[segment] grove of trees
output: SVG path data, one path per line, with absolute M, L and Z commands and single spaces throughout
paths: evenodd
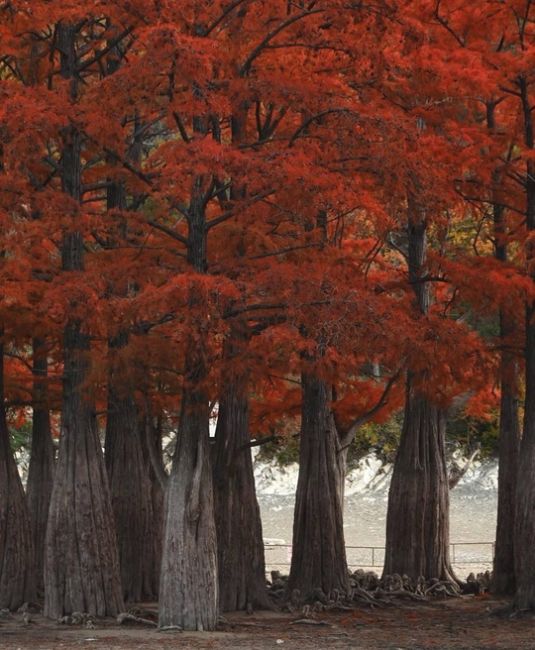
M 318 591 L 349 595 L 343 504 L 348 448 L 363 425 L 403 411 L 403 423 L 388 501 L 385 573 L 457 582 L 449 557 L 449 503 L 445 440 L 448 415 L 457 410 L 480 418 L 499 413 L 499 499 L 493 589 L 512 598 L 517 610 L 535 609 L 535 329 L 535 5 L 529 0 L 84 0 L 4 0 L 0 6 L 0 608 L 16 609 L 24 602 L 43 599 L 45 616 L 55 619 L 76 611 L 98 616 L 116 616 L 128 602 L 159 600 L 159 625 L 213 631 L 221 611 L 271 607 L 266 587 L 262 529 L 251 460 L 251 447 L 298 429 L 299 466 L 288 595 L 305 601 Z M 31 453 L 27 484 L 23 486 L 10 443 L 10 429 L 31 422 Z M 171 436 L 172 462 L 165 463 L 161 442 Z M 208 433 L 215 412 L 218 416 L 214 439 Z

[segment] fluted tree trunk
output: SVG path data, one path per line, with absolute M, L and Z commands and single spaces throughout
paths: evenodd
M 109 489 L 91 392 L 87 386 L 90 369 L 90 339 L 80 318 L 69 315 L 63 336 L 63 385 L 60 447 L 51 500 L 45 546 L 45 615 L 53 619 L 77 610 L 98 616 L 115 616 L 123 607 L 115 529 Z M 81 198 L 81 137 L 75 127 L 67 127 L 64 133 L 61 174 L 63 191 L 78 203 Z M 71 100 L 76 102 L 76 27 L 62 22 L 57 27 L 56 37 L 63 78 L 71 81 Z M 62 269 L 72 274 L 79 274 L 82 283 L 84 264 L 84 243 L 82 233 L 74 228 L 63 235 L 62 252 Z M 74 312 L 77 305 L 70 304 Z
M 502 356 L 501 371 L 501 386 L 499 440 L 498 502 L 492 589 L 494 593 L 506 595 L 514 594 L 515 590 L 514 532 L 515 527 L 516 491 L 518 461 L 520 446 L 521 435 L 518 404 L 518 386 L 516 377 L 518 372 L 517 361 L 505 352 Z M 502 337 L 506 331 L 502 324 Z
M 425 374 L 417 375 L 409 370 L 406 385 L 405 412 L 399 447 L 395 460 L 388 501 L 384 574 L 405 574 L 415 580 L 420 576 L 429 579 L 455 580 L 449 557 L 449 490 L 445 454 L 445 415 L 420 388 L 425 382 Z M 413 285 L 417 307 L 424 316 L 429 309 L 430 295 L 428 283 L 422 279 L 426 272 L 426 221 L 420 210 L 411 205 L 413 211 L 409 216 L 408 232 L 409 248 L 409 280 Z
M 158 426 L 153 426 L 150 418 L 147 414 L 143 414 L 140 421 L 140 430 L 145 432 L 142 441 L 143 455 L 150 484 L 150 493 L 153 517 L 153 524 L 151 535 L 153 566 L 152 570 L 155 594 L 159 593 L 163 538 L 164 508 L 164 487 L 161 478 L 165 473 L 163 464 L 161 440 L 161 418 L 158 418 Z M 161 469 L 157 475 L 151 460 L 151 455 L 160 466 Z M 152 446 L 152 452 L 148 447 Z
M 292 559 L 288 584 L 289 595 L 297 589 L 300 600 L 310 600 L 320 589 L 326 596 L 349 593 L 349 578 L 346 559 L 343 525 L 343 484 L 345 477 L 345 455 L 341 450 L 340 440 L 331 408 L 332 390 L 323 379 L 304 372 L 302 376 L 302 406 L 299 461 L 299 473 L 294 514 Z
M 204 392 L 186 388 L 183 394 L 178 437 L 171 471 L 166 490 L 164 538 L 160 584 L 160 597 L 159 620 L 160 626 L 176 625 L 186 630 L 214 630 L 217 623 L 218 611 L 218 588 L 216 535 L 213 506 L 212 475 L 209 444 L 209 405 Z M 189 365 L 192 371 L 199 361 L 190 359 Z
M 500 310 L 500 336 L 502 347 L 500 366 L 500 383 L 501 391 L 499 425 L 499 459 L 497 525 L 496 530 L 492 589 L 494 593 L 506 595 L 514 594 L 515 588 L 514 563 L 514 541 L 511 533 L 514 529 L 515 511 L 515 498 L 518 458 L 521 436 L 518 407 L 519 400 L 518 363 L 511 349 L 511 344 L 517 328 L 515 319 L 507 307 L 503 305 Z M 507 240 L 506 209 L 500 202 L 502 173 L 498 167 L 492 174 L 492 205 L 494 228 L 495 259 L 505 263 L 508 259 Z M 492 134 L 496 128 L 495 110 L 497 105 L 496 101 L 488 101 L 487 106 L 487 127 Z
M 530 304 L 527 308 L 526 322 L 526 390 L 523 433 L 518 464 L 518 473 L 516 495 L 514 542 L 516 593 L 515 597 L 515 607 L 520 610 L 535 610 L 535 558 L 533 552 L 533 541 L 535 537 L 535 514 L 534 510 L 535 498 L 535 316 L 535 308 Z M 535 229 L 535 220 L 531 227 Z
M 125 327 L 107 341 L 110 359 L 108 375 L 108 412 L 106 426 L 105 455 L 117 535 L 119 558 L 124 600 L 130 602 L 150 601 L 157 599 L 161 556 L 161 541 L 162 513 L 160 508 L 155 511 L 153 501 L 153 485 L 148 455 L 144 453 L 146 431 L 145 424 L 138 411 L 135 398 L 135 386 L 131 379 L 130 369 L 121 362 L 121 356 L 129 342 L 128 331 Z M 107 211 L 127 210 L 127 198 L 124 183 L 109 180 L 107 190 Z M 110 249 L 127 239 L 127 221 L 119 214 L 113 216 L 117 223 L 117 236 L 107 242 Z M 110 286 L 111 295 L 125 298 L 128 290 L 129 278 L 124 278 L 119 286 Z M 107 69 L 109 75 L 119 68 L 120 54 L 112 50 Z M 131 151 L 136 151 L 136 120 Z M 135 156 L 129 155 L 133 161 Z
M 27 496 L 35 558 L 36 587 L 40 595 L 44 590 L 44 551 L 46 530 L 54 473 L 55 454 L 51 431 L 47 384 L 47 347 L 42 339 L 34 339 L 32 344 L 33 354 L 33 370 L 32 427 L 31 450 L 27 484 Z
M 388 507 L 384 574 L 405 574 L 414 579 L 423 576 L 427 579 L 455 580 L 449 558 L 449 490 L 445 456 L 445 422 L 443 413 L 414 387 L 413 379 L 410 374 L 407 380 L 405 414 L 400 443 L 395 462 L 389 494 Z
M 219 609 L 217 547 L 213 502 L 212 470 L 209 443 L 209 400 L 206 390 L 205 340 L 202 333 L 207 328 L 205 306 L 202 301 L 202 289 L 192 280 L 189 303 L 197 336 L 192 336 L 187 347 L 181 409 L 177 442 L 170 475 L 167 481 L 159 604 L 159 626 L 177 625 L 186 630 L 212 630 L 216 628 Z M 188 228 L 187 259 L 193 271 L 202 275 L 207 269 L 207 233 L 205 213 L 205 203 L 201 189 L 201 178 L 196 178 L 188 214 Z
M 220 606 L 222 611 L 244 610 L 252 607 L 269 609 L 270 605 L 266 589 L 264 549 L 259 506 L 257 502 L 251 453 L 248 444 L 250 440 L 249 429 L 248 373 L 245 369 L 233 369 L 234 361 L 246 352 L 250 333 L 245 322 L 237 320 L 231 324 L 231 330 L 225 345 L 225 355 L 231 367 L 224 369 L 213 458 L 214 508 L 218 545 L 219 584 Z M 230 121 L 232 142 L 237 148 L 246 142 L 247 132 L 246 127 L 249 102 L 243 100 L 234 110 Z M 246 185 L 235 180 L 229 190 L 231 200 L 241 201 L 246 195 Z M 244 252 L 239 246 L 236 251 L 238 258 L 243 257 Z M 239 30 L 239 23 L 232 28 Z M 220 134 L 212 134 L 219 140 Z
M 533 541 L 535 537 L 535 359 L 535 304 L 529 297 L 526 303 L 525 378 L 525 397 L 523 431 L 518 464 L 515 512 L 514 545 L 515 574 L 516 588 L 514 604 L 517 610 L 535 610 L 535 555 L 533 551 Z M 526 224 L 529 238 L 526 247 L 526 257 L 531 278 L 535 282 L 535 252 L 533 238 L 535 227 L 535 163 L 531 159 L 526 162 L 525 190 L 526 194 Z M 533 151 L 535 143 L 533 123 L 532 100 L 529 96 L 528 84 L 524 76 L 520 76 L 517 81 L 522 104 L 525 133 L 525 146 Z
M 270 608 L 266 587 L 264 549 L 260 511 L 256 496 L 253 467 L 250 447 L 248 385 L 247 372 L 241 369 L 227 370 L 223 377 L 223 391 L 220 399 L 213 457 L 214 509 L 217 534 L 218 551 L 220 606 L 222 611 L 245 610 L 251 608 Z M 247 343 L 231 333 L 232 339 L 226 345 L 228 363 L 232 364 L 234 355 L 239 355 Z
M 299 456 L 299 471 L 294 512 L 292 552 L 292 558 L 286 596 L 296 600 L 306 601 L 317 598 L 320 592 L 325 596 L 345 597 L 350 591 L 343 525 L 343 508 L 347 450 L 359 425 L 358 420 L 345 431 L 339 430 L 332 407 L 333 397 L 333 386 L 312 371 L 306 369 L 301 372 L 301 422 Z M 320 211 L 311 229 L 315 229 L 321 249 L 328 245 L 328 229 L 327 212 Z M 318 356 L 322 355 L 325 345 L 322 334 L 318 337 Z
M 31 529 L 27 503 L 20 477 L 10 444 L 4 401 L 4 347 L 1 338 L 4 332 L 0 331 L 0 609 L 6 608 L 14 611 L 25 602 L 35 598 L 35 579 L 34 558 Z
M 45 615 L 53 619 L 77 610 L 99 616 L 114 616 L 123 608 L 116 538 L 110 495 L 94 409 L 84 393 L 83 386 L 89 371 L 89 353 L 87 337 L 81 333 L 79 324 L 73 322 L 67 330 L 64 339 L 64 381 L 60 446 L 51 501 L 46 539 L 45 566 Z
M 137 602 L 156 600 L 158 592 L 158 576 L 156 570 L 160 558 L 155 558 L 156 547 L 153 538 L 161 524 L 154 516 L 152 493 L 152 484 L 142 438 L 145 434 L 128 378 L 113 363 L 109 373 L 108 396 L 108 412 L 106 428 L 105 451 L 106 466 L 108 473 L 117 539 L 124 601 Z

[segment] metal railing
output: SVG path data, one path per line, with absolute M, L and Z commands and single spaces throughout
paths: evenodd
M 455 565 L 476 565 L 481 566 L 492 564 L 494 555 L 494 542 L 454 542 L 449 544 L 451 562 Z M 383 568 L 385 546 L 358 546 L 346 545 L 347 562 L 350 568 Z M 271 567 L 290 567 L 291 561 L 292 544 L 266 543 L 264 545 L 266 553 L 266 566 Z M 268 551 L 274 551 L 278 549 L 286 549 L 284 561 L 272 561 Z M 474 555 L 471 549 L 481 547 L 491 549 L 484 557 Z M 280 551 L 279 557 L 274 559 L 280 559 Z
M 454 543 L 450 543 L 451 557 L 451 562 L 458 565 L 463 564 L 484 564 L 493 562 L 495 546 L 494 542 L 458 542 Z M 457 559 L 457 547 L 491 547 L 490 555 L 485 558 L 480 558 L 467 560 Z

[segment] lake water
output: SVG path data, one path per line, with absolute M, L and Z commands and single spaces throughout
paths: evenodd
M 492 545 L 495 534 L 497 499 L 496 480 L 497 468 L 495 464 L 477 465 L 450 494 L 450 542 L 455 545 L 450 548 L 452 562 L 459 577 L 464 578 L 472 571 L 476 572 L 492 568 Z M 388 484 L 389 480 L 388 471 L 382 474 L 380 481 L 374 480 L 374 468 L 367 467 L 350 480 L 348 493 L 345 500 L 344 527 L 348 563 L 351 568 L 373 568 L 379 573 L 382 566 L 385 537 Z M 264 538 L 276 544 L 291 545 L 292 536 L 294 495 L 297 468 L 292 468 L 281 474 L 278 469 L 270 468 L 271 476 L 266 481 L 266 472 L 257 471 L 258 495 L 262 517 Z M 291 547 L 274 545 L 266 548 L 266 562 L 269 567 L 288 571 Z

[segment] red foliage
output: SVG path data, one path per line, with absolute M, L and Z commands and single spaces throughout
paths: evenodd
M 466 324 L 475 311 L 492 319 L 503 305 L 515 312 L 533 287 L 523 268 L 522 192 L 518 188 L 519 169 L 534 153 L 523 144 L 514 79 L 533 70 L 531 33 L 519 34 L 510 3 L 430 1 L 346 5 L 340 0 L 311 2 L 143 1 L 49 3 L 37 1 L 1 7 L 0 172 L 1 282 L 0 316 L 8 343 L 27 360 L 30 337 L 43 334 L 50 342 L 51 362 L 60 359 L 61 329 L 68 317 L 82 320 L 93 341 L 95 391 L 104 398 L 108 353 L 104 342 L 127 329 L 131 342 L 121 353 L 120 367 L 135 377 L 140 394 L 150 393 L 156 411 L 176 411 L 187 350 L 199 346 L 208 371 L 204 380 L 209 398 L 217 401 L 222 366 L 249 371 L 258 404 L 255 422 L 279 421 L 298 412 L 294 385 L 273 376 L 295 378 L 312 357 L 317 371 L 337 386 L 339 416 L 354 419 L 376 402 L 387 378 L 408 368 L 425 371 L 425 391 L 444 404 L 468 390 L 483 396 L 494 383 L 494 341 L 484 340 Z M 429 279 L 436 288 L 433 307 L 425 319 L 414 308 L 403 257 L 407 202 L 415 194 L 428 219 L 432 251 L 428 261 Z M 82 138 L 81 202 L 68 198 L 59 179 L 67 127 L 76 129 Z M 506 239 L 518 253 L 509 265 L 491 259 L 487 206 L 497 191 L 508 212 Z M 54 36 L 58 21 L 77 25 L 77 87 L 61 78 L 61 55 Z M 84 271 L 62 272 L 59 245 L 65 231 L 81 232 L 86 250 Z M 201 211 L 206 250 L 204 272 L 191 265 L 193 210 Z M 251 337 L 241 354 L 231 361 L 222 354 L 225 337 L 236 323 L 246 324 Z M 29 376 L 24 365 L 8 364 L 8 400 L 27 400 Z M 124 205 L 108 207 L 106 193 L 111 183 L 123 188 Z M 399 381 L 379 419 L 400 405 L 403 381 Z M 483 113 L 490 102 L 495 106 L 496 127 L 488 130 Z M 365 374 L 370 362 L 381 368 L 381 382 Z M 484 397 L 471 407 L 482 414 Z

